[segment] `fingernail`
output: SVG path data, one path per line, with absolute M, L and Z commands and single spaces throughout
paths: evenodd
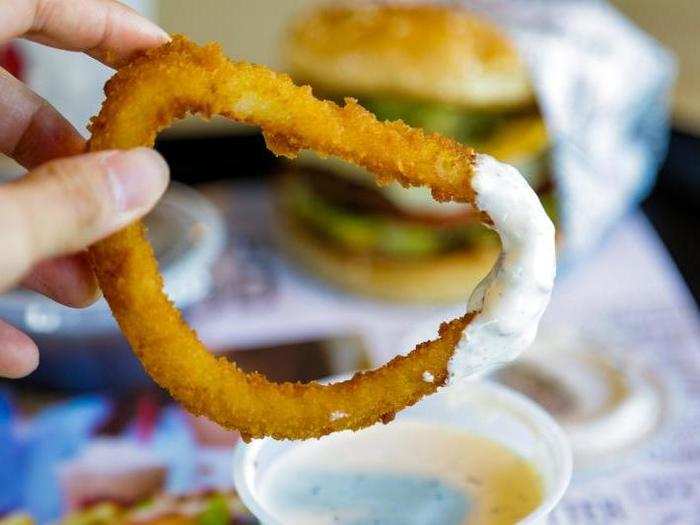
M 137 35 L 139 31 L 142 35 L 149 35 L 165 41 L 169 40 L 170 38 L 169 34 L 156 23 L 134 9 L 130 7 L 126 7 L 128 18 L 127 22 L 130 29 L 130 36 Z
M 141 24 L 140 28 L 143 32 L 143 33 L 156 38 L 158 40 L 165 42 L 169 41 L 171 38 L 169 34 L 155 23 L 145 18 L 139 17 Z
M 117 211 L 124 214 L 129 214 L 147 209 L 155 204 L 167 187 L 169 176 L 169 169 L 165 161 L 160 154 L 149 148 L 138 148 L 133 150 L 116 152 L 106 156 L 103 161 L 107 174 Z

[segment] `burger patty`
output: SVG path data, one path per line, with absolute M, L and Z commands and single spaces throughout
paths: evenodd
M 289 217 L 325 243 L 335 248 L 352 254 L 392 258 L 429 258 L 452 252 L 476 249 L 499 242 L 496 234 L 481 224 L 476 215 L 467 208 L 464 214 L 442 219 L 425 217 L 409 214 L 397 207 L 376 189 L 340 176 L 315 170 L 301 170 L 283 175 L 281 195 L 283 207 Z M 540 199 L 551 218 L 556 222 L 556 209 L 554 193 L 550 184 L 540 195 Z
M 343 251 L 357 255 L 368 255 L 391 258 L 425 258 L 456 250 L 461 250 L 476 246 L 481 242 L 498 242 L 496 235 L 475 221 L 471 221 L 450 225 L 423 224 L 404 220 L 399 216 L 388 213 L 372 213 L 337 204 L 316 193 L 305 176 L 285 176 L 282 196 L 284 207 L 290 219 L 298 223 L 326 244 Z

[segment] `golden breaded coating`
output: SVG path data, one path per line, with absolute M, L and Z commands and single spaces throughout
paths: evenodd
M 301 149 L 312 149 L 323 155 L 334 155 L 374 172 L 380 182 L 398 181 L 405 185 L 430 185 L 436 198 L 473 202 L 474 194 L 470 182 L 473 173 L 474 151 L 442 136 L 425 134 L 400 122 L 381 122 L 349 98 L 343 107 L 314 97 L 309 87 L 296 87 L 288 77 L 261 66 L 227 60 L 217 45 L 199 46 L 178 35 L 172 42 L 146 53 L 117 72 L 105 87 L 107 98 L 91 126 L 90 151 L 153 145 L 157 132 L 190 112 L 206 117 L 217 115 L 260 126 L 271 151 L 292 157 Z M 96 245 L 90 251 L 101 288 L 124 334 L 151 377 L 192 413 L 204 415 L 227 428 L 239 430 L 246 439 L 265 436 L 294 439 L 318 437 L 339 430 L 363 428 L 378 421 L 390 421 L 396 412 L 435 391 L 447 379 L 447 364 L 471 315 L 443 324 L 439 339 L 418 345 L 409 355 L 397 357 L 377 370 L 356 374 L 352 379 L 330 385 L 271 382 L 258 373 L 247 374 L 226 359 L 213 356 L 201 343 L 163 291 L 163 283 L 152 248 L 147 241 L 143 225 L 139 221 Z M 434 376 L 434 383 L 422 380 L 425 371 Z

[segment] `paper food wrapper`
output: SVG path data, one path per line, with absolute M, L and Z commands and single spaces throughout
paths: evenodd
M 593 247 L 610 226 L 645 196 L 666 153 L 669 133 L 670 95 L 676 72 L 675 60 L 664 48 L 606 3 L 595 1 L 476 0 L 463 2 L 465 6 L 485 15 L 510 33 L 529 65 L 539 104 L 545 118 L 552 141 L 552 167 L 559 194 L 564 261 L 571 261 Z

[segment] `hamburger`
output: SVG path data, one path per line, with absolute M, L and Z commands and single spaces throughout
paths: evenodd
M 382 120 L 402 120 L 408 124 L 445 135 L 517 167 L 537 192 L 546 208 L 554 215 L 553 186 L 548 167 L 549 142 L 544 122 L 538 110 L 528 73 L 512 42 L 494 25 L 455 5 L 357 3 L 316 7 L 293 20 L 283 40 L 284 62 L 295 82 L 311 85 L 317 95 L 342 103 L 345 97 L 352 97 Z M 281 241 L 292 256 L 317 275 L 349 291 L 402 302 L 449 302 L 463 299 L 466 288 L 471 289 L 488 273 L 500 250 L 497 236 L 479 223 L 476 213 L 468 205 L 436 202 L 425 187 L 407 189 L 395 184 L 377 188 L 370 174 L 359 168 L 335 159 L 323 159 L 310 152 L 302 155 L 297 163 L 284 169 L 277 186 L 278 208 L 281 219 Z

